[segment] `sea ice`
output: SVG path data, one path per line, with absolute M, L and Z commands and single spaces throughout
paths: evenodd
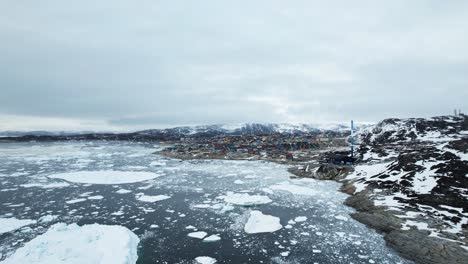
M 68 204 L 73 204 L 86 201 L 88 199 L 82 198 L 77 198 L 79 199 L 74 199 L 66 201 L 64 202 Z
M 268 196 L 256 195 L 251 195 L 244 193 L 238 193 L 228 192 L 227 194 L 223 196 L 219 196 L 218 198 L 225 199 L 223 200 L 227 203 L 234 204 L 244 206 L 249 206 L 265 204 L 271 203 L 272 201 Z
M 261 233 L 274 232 L 282 228 L 282 226 L 280 223 L 280 219 L 277 217 L 263 214 L 261 211 L 254 210 L 250 212 L 250 216 L 247 222 L 244 227 L 245 232 L 250 234 Z
M 148 195 L 138 195 L 137 194 L 136 199 L 143 202 L 155 202 L 165 200 L 171 198 L 171 196 L 163 195 L 150 196 Z
M 0 234 L 1 234 L 12 231 L 31 224 L 35 224 L 37 222 L 34 220 L 24 219 L 22 220 L 14 218 L 0 218 Z
M 203 256 L 199 256 L 201 257 L 196 257 L 195 259 L 196 263 L 201 264 L 213 264 L 217 262 L 217 260 L 211 257 Z
M 165 166 L 166 164 L 166 162 L 162 161 L 154 161 L 150 163 L 150 166 Z
M 306 187 L 293 184 L 292 184 L 288 182 L 284 182 L 268 187 L 272 190 L 286 191 L 296 195 L 305 195 L 312 196 L 317 194 L 317 191 L 313 189 Z
M 58 215 L 47 215 L 43 216 L 39 218 L 39 222 L 43 223 L 45 222 L 49 222 L 53 221 L 58 218 Z
M 213 242 L 221 240 L 221 237 L 218 235 L 211 235 L 203 239 L 203 242 Z
M 193 232 L 188 234 L 187 236 L 194 238 L 201 239 L 205 238 L 207 235 L 207 233 L 203 231 L 196 231 L 198 232 Z
M 47 232 L 33 239 L 17 250 L 8 258 L 1 263 L 5 264 L 28 263 L 48 264 L 51 263 L 58 263 L 79 264 L 84 263 L 91 264 L 95 263 L 98 264 L 102 263 L 125 264 L 135 263 L 138 257 L 137 252 L 137 246 L 139 242 L 139 238 L 129 230 L 122 226 L 112 226 L 95 224 L 80 226 L 73 224 L 58 223 L 49 228 Z
M 125 194 L 133 192 L 130 190 L 124 189 L 120 189 L 117 191 L 115 192 L 119 194 Z
M 105 198 L 103 196 L 99 195 L 94 195 L 96 196 L 91 196 L 87 197 L 87 199 L 92 200 L 99 200 Z
M 141 172 L 119 171 L 115 171 L 109 170 L 107 171 L 85 171 L 71 172 L 54 174 L 47 176 L 50 178 L 56 178 L 65 180 L 71 182 L 81 183 L 102 184 L 119 184 L 132 183 L 144 181 L 156 178 L 162 175 L 150 172 Z
M 306 216 L 299 216 L 295 218 L 294 221 L 297 222 L 304 222 L 308 219 L 307 218 Z

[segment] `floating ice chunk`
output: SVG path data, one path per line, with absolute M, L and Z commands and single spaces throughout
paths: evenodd
M 209 204 L 196 204 L 191 207 L 196 208 L 203 209 L 209 208 L 212 206 Z
M 58 188 L 67 187 L 71 185 L 65 182 L 60 182 L 62 183 L 35 183 L 23 184 L 19 186 L 26 188 L 38 187 L 47 189 L 48 188 Z
M 317 194 L 317 191 L 313 189 L 306 187 L 293 184 L 292 184 L 288 182 L 283 182 L 278 184 L 270 186 L 270 189 L 275 190 L 282 191 L 286 191 L 296 195 L 305 195 L 312 196 Z
M 306 216 L 299 216 L 295 218 L 294 221 L 297 222 L 304 222 L 308 219 L 307 218 Z
M 83 202 L 87 200 L 88 199 L 82 198 L 77 198 L 79 199 L 74 199 L 66 201 L 65 203 L 69 204 L 73 204 Z
M 186 226 L 185 229 L 189 229 L 194 230 L 197 228 L 191 225 L 188 226 Z
M 196 263 L 201 264 L 213 264 L 217 262 L 217 260 L 211 257 L 203 256 L 199 256 L 201 257 L 196 257 L 195 259 Z
M 99 195 L 94 195 L 96 196 L 91 196 L 87 197 L 87 199 L 92 200 L 99 200 L 105 198 L 103 196 Z
M 54 174 L 47 176 L 50 178 L 56 178 L 65 180 L 71 182 L 81 183 L 102 184 L 117 184 L 132 183 L 144 181 L 156 178 L 162 175 L 150 172 L 138 172 L 118 171 L 114 171 L 110 170 L 108 171 L 83 171 L 63 173 Z
M 2 234 L 8 232 L 13 231 L 22 227 L 25 226 L 32 224 L 34 224 L 37 222 L 34 220 L 24 219 L 22 220 L 14 218 L 0 218 L 0 234 Z
M 271 189 L 267 188 L 262 188 L 262 191 L 269 194 L 273 194 L 274 193 Z
M 166 162 L 162 161 L 154 161 L 150 163 L 150 166 L 165 166 L 166 164 Z
M 39 222 L 45 223 L 43 222 L 49 222 L 53 221 L 58 218 L 58 215 L 46 215 L 44 216 L 43 216 L 39 218 Z
M 289 256 L 290 252 L 288 251 L 284 251 L 286 252 L 281 252 L 281 256 L 285 257 Z
M 99 263 L 128 264 L 136 262 L 138 257 L 137 252 L 137 246 L 139 242 L 139 238 L 127 228 L 120 226 L 111 226 L 95 224 L 89 225 L 79 226 L 75 224 L 67 225 L 64 223 L 59 223 L 54 225 L 45 233 L 28 242 L 21 248 L 20 248 L 2 263 L 6 264 L 21 263 L 42 263 L 46 264 L 59 262 L 73 264 L 90 263 L 88 264 Z
M 165 200 L 171 198 L 171 196 L 163 195 L 150 196 L 148 195 L 138 195 L 137 194 L 136 199 L 143 202 L 155 202 Z
M 237 193 L 229 192 L 224 196 L 220 196 L 217 198 L 225 199 L 223 200 L 227 203 L 234 204 L 244 206 L 249 206 L 265 204 L 271 203 L 272 201 L 268 196 L 256 195 L 251 195 L 244 193 Z
M 120 189 L 117 191 L 115 192 L 119 194 L 125 194 L 133 192 L 130 190 L 124 189 Z
M 313 249 L 312 252 L 315 253 L 321 253 L 322 251 L 321 250 Z
M 244 227 L 245 232 L 250 234 L 261 233 L 274 232 L 282 228 L 282 226 L 280 223 L 280 219 L 277 217 L 264 214 L 260 211 L 255 210 L 250 212 L 250 216 L 247 222 Z
M 348 221 L 348 218 L 344 216 L 340 215 L 335 215 L 334 218 L 336 218 L 336 219 L 344 221 Z
M 237 184 L 244 184 L 244 181 L 240 180 L 235 180 L 234 183 Z
M 205 238 L 207 235 L 207 233 L 203 231 L 196 231 L 198 232 L 193 232 L 188 234 L 187 236 L 194 238 L 201 239 Z
M 221 240 L 221 237 L 218 235 L 213 235 L 209 236 L 203 239 L 203 242 L 213 242 Z

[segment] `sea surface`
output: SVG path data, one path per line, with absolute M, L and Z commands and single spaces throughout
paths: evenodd
M 159 145 L 122 142 L 58 142 L 54 143 L 0 143 L 0 218 L 37 219 L 47 215 L 58 216 L 53 221 L 34 224 L 8 233 L 0 234 L 0 252 L 3 259 L 30 240 L 46 231 L 48 227 L 59 222 L 85 224 L 95 223 L 124 226 L 133 231 L 141 240 L 138 247 L 139 263 L 192 263 L 197 256 L 208 256 L 216 259 L 219 263 L 409 263 L 386 246 L 382 236 L 353 220 L 349 215 L 354 210 L 343 205 L 347 195 L 338 191 L 339 183 L 309 179 L 291 179 L 286 166 L 260 161 L 235 161 L 213 160 L 184 161 L 166 158 L 152 153 L 161 148 Z M 106 184 L 76 183 L 49 177 L 60 173 L 79 172 L 81 171 L 153 172 L 159 176 L 146 181 L 124 184 L 113 184 L 111 180 Z M 244 227 L 253 209 L 279 218 L 282 228 L 274 232 L 251 234 L 245 232 Z M 233 194 L 229 192 L 268 196 L 273 202 L 266 204 L 243 206 L 226 203 L 222 196 Z M 187 236 L 194 228 L 210 235 L 218 235 L 222 240 L 209 242 Z M 145 202 L 138 197 L 165 195 L 171 198 L 154 202 Z M 302 222 L 293 220 L 302 216 Z

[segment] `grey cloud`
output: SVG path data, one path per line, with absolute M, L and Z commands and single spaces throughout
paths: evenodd
M 466 109 L 468 60 L 468 17 L 468 3 L 464 1 L 395 1 L 387 2 L 365 1 L 289 1 L 202 1 L 138 1 L 81 1 L 73 3 L 55 0 L 38 1 L 0 1 L 0 115 L 16 115 L 40 117 L 100 120 L 111 125 L 132 126 L 165 126 L 189 124 L 253 122 L 311 122 L 344 121 L 352 118 L 365 121 L 373 121 L 392 116 L 426 116 L 450 113 L 454 107 Z

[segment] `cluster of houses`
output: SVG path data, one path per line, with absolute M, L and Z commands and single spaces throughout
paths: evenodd
M 214 158 L 247 159 L 282 160 L 296 160 L 309 159 L 311 155 L 316 154 L 317 150 L 325 149 L 331 147 L 337 147 L 345 145 L 345 137 L 334 137 L 337 135 L 319 134 L 302 134 L 294 135 L 276 133 L 278 134 L 260 135 L 225 135 L 203 138 L 181 138 L 179 142 L 163 150 L 166 155 L 182 158 Z

